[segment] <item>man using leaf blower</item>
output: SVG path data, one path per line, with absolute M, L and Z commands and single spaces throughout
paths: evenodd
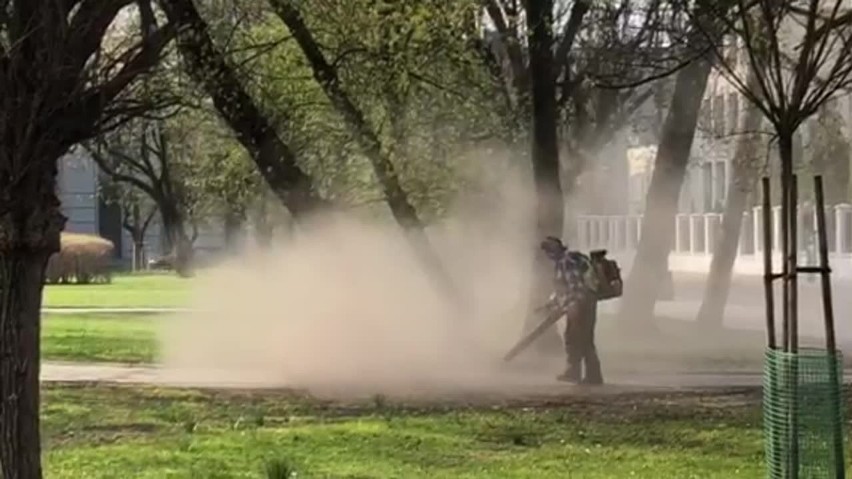
M 596 323 L 597 301 L 621 296 L 621 280 L 619 268 L 615 262 L 605 258 L 606 250 L 591 252 L 591 258 L 579 252 L 569 251 L 559 238 L 549 236 L 541 244 L 542 251 L 555 263 L 554 290 L 547 304 L 541 308 L 545 313 L 545 319 L 513 347 L 503 359 L 507 361 L 512 359 L 563 316 L 567 317 L 564 340 L 568 361 L 567 370 L 556 378 L 565 382 L 599 385 L 603 383 L 601 368 L 594 340 L 594 332 Z
M 598 283 L 596 273 L 589 258 L 579 252 L 569 251 L 559 238 L 548 237 L 541 244 L 542 249 L 548 257 L 555 262 L 554 291 L 546 308 L 566 315 L 566 325 L 564 339 L 568 362 L 568 366 L 565 372 L 556 378 L 562 381 L 595 385 L 603 384 L 601 368 L 594 340 L 594 332 L 596 324 Z

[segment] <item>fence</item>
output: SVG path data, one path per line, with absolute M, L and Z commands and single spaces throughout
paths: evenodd
M 577 236 L 581 249 L 586 250 L 604 248 L 616 254 L 633 252 L 639 244 L 643 220 L 642 216 L 595 216 L 587 215 L 578 217 Z M 674 220 L 674 238 L 672 252 L 675 256 L 711 257 L 718 245 L 723 215 L 716 213 L 699 214 L 678 214 Z M 830 252 L 835 260 L 842 258 L 852 259 L 852 205 L 843 204 L 827 208 L 827 226 Z M 761 207 L 757 207 L 743 214 L 741 232 L 738 245 L 738 259 L 756 259 L 763 252 L 763 216 Z M 798 212 L 798 244 L 807 262 L 808 254 L 816 252 L 816 217 L 814 206 L 801 205 Z M 772 208 L 773 253 L 781 254 L 781 208 L 777 206 Z

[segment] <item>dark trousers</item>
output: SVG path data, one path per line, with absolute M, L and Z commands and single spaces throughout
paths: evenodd
M 594 336 L 596 323 L 597 300 L 589 300 L 580 305 L 578 317 L 573 319 L 566 327 L 564 339 L 566 352 L 568 357 L 568 369 L 566 373 L 566 379 L 578 382 L 598 384 L 603 382 L 601 367 L 595 344 Z

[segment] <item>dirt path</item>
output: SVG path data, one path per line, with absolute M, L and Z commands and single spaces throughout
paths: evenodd
M 97 383 L 150 385 L 224 390 L 231 389 L 284 389 L 305 391 L 316 397 L 339 398 L 367 398 L 379 395 L 409 400 L 458 400 L 464 402 L 474 400 L 505 401 L 546 400 L 569 396 L 599 396 L 638 393 L 672 393 L 744 388 L 755 389 L 760 387 L 762 380 L 760 372 L 665 373 L 660 372 L 609 377 L 607 386 L 599 387 L 575 386 L 557 382 L 551 376 L 508 373 L 501 377 L 503 381 L 495 381 L 495 377 L 455 383 L 414 381 L 408 384 L 383 385 L 352 382 L 348 384 L 324 384 L 320 383 L 296 385 L 277 382 L 267 377 L 244 374 L 224 376 L 221 371 L 182 371 L 153 366 L 128 366 L 111 364 L 57 363 L 49 362 L 42 365 L 42 381 L 50 383 Z M 847 374 L 845 382 L 852 382 L 852 374 Z

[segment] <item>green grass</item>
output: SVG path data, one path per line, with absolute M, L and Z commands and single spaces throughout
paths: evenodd
M 596 401 L 562 398 L 557 403 L 496 406 L 407 408 L 387 400 L 355 404 L 335 404 L 282 393 L 221 393 L 130 387 L 47 386 L 43 414 L 46 437 L 46 477 L 51 479 L 78 478 L 262 478 L 266 467 L 276 463 L 280 469 L 295 468 L 300 478 L 645 478 L 652 479 L 725 478 L 753 478 L 762 476 L 762 449 L 758 394 L 698 399 L 687 395 L 642 399 L 614 396 Z
M 152 362 L 156 359 L 158 347 L 157 333 L 160 320 L 155 316 L 126 315 L 113 315 L 101 314 L 89 316 L 81 315 L 63 314 L 61 315 L 45 315 L 43 320 L 42 339 L 42 354 L 44 359 L 49 360 L 136 363 Z
M 175 275 L 159 274 L 150 275 L 117 275 L 111 284 L 83 285 L 49 285 L 44 288 L 43 306 L 47 308 L 120 308 L 143 307 L 186 307 L 190 296 L 192 280 L 179 278 Z

